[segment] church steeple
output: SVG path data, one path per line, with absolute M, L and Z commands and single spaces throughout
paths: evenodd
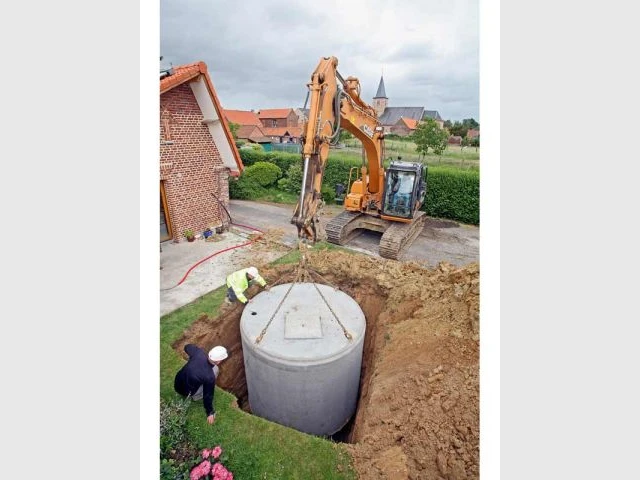
M 388 98 L 386 95 L 383 77 L 382 74 L 377 91 L 376 95 L 373 99 L 373 106 L 376 113 L 380 118 L 387 107 L 388 102 Z
M 388 98 L 386 95 L 383 77 L 381 75 L 381 77 L 377 91 L 377 92 L 374 98 Z

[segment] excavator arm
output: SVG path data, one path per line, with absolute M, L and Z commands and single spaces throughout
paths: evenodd
M 297 226 L 299 239 L 316 240 L 316 218 L 318 206 L 321 199 L 321 187 L 330 147 L 338 141 L 340 129 L 344 128 L 361 141 L 366 154 L 367 164 L 362 166 L 362 195 L 358 197 L 360 204 L 357 208 L 380 208 L 384 179 L 384 169 L 382 163 L 384 152 L 383 129 L 378 120 L 374 109 L 360 98 L 360 84 L 356 77 L 348 77 L 345 81 L 337 70 L 338 61 L 336 57 L 323 57 L 311 76 L 311 82 L 307 84 L 309 91 L 310 107 L 308 119 L 303 128 L 302 145 L 303 176 L 301 192 L 291 222 Z

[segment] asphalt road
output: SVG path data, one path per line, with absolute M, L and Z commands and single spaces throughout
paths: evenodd
M 479 261 L 479 227 L 466 225 L 447 220 L 429 218 L 422 232 L 400 258 L 400 260 L 413 260 L 423 262 L 433 268 L 443 261 L 459 266 Z M 290 222 L 295 206 L 238 200 L 231 200 L 229 210 L 234 222 L 252 226 L 262 229 L 278 229 L 284 231 L 282 240 L 291 246 L 295 245 L 297 238 L 297 229 Z M 344 246 L 370 255 L 378 256 L 378 249 L 381 233 L 362 230 L 364 232 Z M 321 226 L 325 225 L 328 221 L 343 210 L 340 205 L 331 205 L 324 208 L 320 217 Z

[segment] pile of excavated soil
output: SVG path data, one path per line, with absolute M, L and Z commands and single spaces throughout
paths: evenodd
M 438 479 L 454 480 L 479 478 L 479 266 L 477 262 L 461 268 L 442 263 L 433 271 L 417 263 L 393 261 L 337 251 L 319 251 L 309 255 L 308 264 L 328 282 L 338 286 L 356 300 L 364 311 L 367 321 L 360 399 L 353 423 L 346 439 L 358 473 L 361 479 Z M 218 344 L 226 345 L 231 354 L 221 369 L 218 386 L 237 395 L 240 408 L 249 411 L 239 328 L 242 306 L 224 307 L 222 314 L 216 318 L 201 316 L 174 346 L 181 354 L 184 343 L 195 343 L 206 349 Z M 269 283 L 292 281 L 295 266 L 266 266 L 260 271 Z M 249 296 L 259 292 L 258 287 L 251 287 Z

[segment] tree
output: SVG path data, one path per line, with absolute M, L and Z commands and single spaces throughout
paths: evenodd
M 456 136 L 465 137 L 469 127 L 465 127 L 460 121 L 455 121 L 455 122 L 450 129 L 451 135 Z
M 339 137 L 339 141 L 342 142 L 345 140 L 351 139 L 354 138 L 352 134 L 348 131 L 346 129 L 342 128 L 340 131 Z
M 467 119 L 463 119 L 462 124 L 462 125 L 468 129 L 477 129 L 480 125 L 475 119 L 471 118 Z
M 425 155 L 428 153 L 429 148 L 432 148 L 435 154 L 440 155 L 446 149 L 449 132 L 445 129 L 440 128 L 434 119 L 428 118 L 421 122 L 412 135 L 413 140 L 416 144 L 418 153 Z
M 237 140 L 237 132 L 240 127 L 240 124 L 229 122 L 229 128 L 231 132 L 234 139 L 235 140 Z

